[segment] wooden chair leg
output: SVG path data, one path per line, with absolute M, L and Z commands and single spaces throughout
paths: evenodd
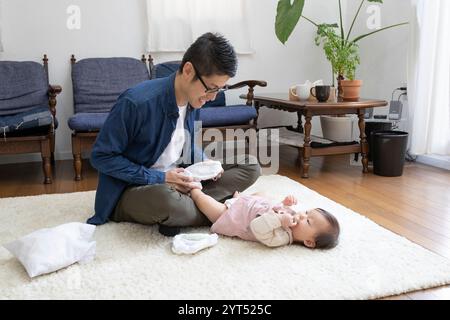
M 303 152 L 302 148 L 298 148 L 297 166 L 298 165 L 301 169 L 303 165 Z
M 81 181 L 82 177 L 81 179 L 82 163 L 81 154 L 74 154 L 74 162 L 75 178 L 73 178 L 77 181 Z
M 75 181 L 79 181 L 82 179 L 81 176 L 82 169 L 81 148 L 81 143 L 80 138 L 75 135 L 77 134 L 73 134 L 72 137 L 72 147 L 74 162 L 73 162 L 75 174 L 75 178 L 74 179 Z
M 51 162 L 51 144 L 50 140 L 46 139 L 48 140 L 42 140 L 41 143 L 41 152 L 43 163 L 44 180 L 44 184 L 50 184 L 52 183 L 51 170 L 52 169 Z
M 51 161 L 52 165 L 55 165 L 55 136 L 56 135 L 52 134 L 51 139 Z

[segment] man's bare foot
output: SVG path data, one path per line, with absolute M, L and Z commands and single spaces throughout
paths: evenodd
M 239 191 L 235 191 L 233 195 L 233 198 L 235 198 L 239 197 L 240 193 Z

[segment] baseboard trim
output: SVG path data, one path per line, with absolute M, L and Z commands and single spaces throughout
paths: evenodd
M 448 170 L 450 170 L 450 156 L 430 155 L 418 155 L 416 159 L 417 162 L 428 165 Z

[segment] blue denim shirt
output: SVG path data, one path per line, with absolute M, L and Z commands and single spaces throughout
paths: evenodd
M 119 199 L 126 187 L 136 185 L 160 184 L 165 183 L 165 173 L 151 168 L 168 145 L 174 132 L 179 114 L 179 109 L 176 102 L 174 83 L 176 73 L 168 77 L 146 81 L 126 91 L 120 95 L 98 135 L 91 154 L 91 163 L 99 172 L 99 178 L 95 201 L 95 215 L 87 220 L 88 223 L 97 225 L 105 223 L 113 212 Z M 204 160 L 204 154 L 194 144 L 194 120 L 198 120 L 198 111 L 188 106 L 185 122 L 185 128 L 189 131 L 191 139 L 184 143 L 191 143 L 188 149 L 191 154 L 191 163 Z

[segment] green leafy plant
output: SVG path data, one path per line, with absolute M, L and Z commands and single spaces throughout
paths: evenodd
M 337 26 L 333 25 L 322 24 L 318 26 L 317 34 L 315 40 L 316 46 L 322 44 L 326 56 L 332 65 L 333 73 L 346 78 L 350 80 L 354 80 L 357 65 L 360 63 L 358 48 L 357 44 L 346 40 L 342 41 L 341 37 L 335 32 Z
M 275 26 L 275 30 L 278 40 L 284 44 L 288 39 L 300 19 L 303 18 L 317 27 L 317 34 L 315 38 L 315 42 L 318 46 L 322 45 L 327 58 L 331 63 L 333 74 L 333 85 L 334 83 L 334 75 L 337 75 L 339 80 L 346 78 L 353 80 L 355 76 L 356 69 L 360 62 L 359 53 L 359 48 L 357 42 L 368 36 L 387 29 L 407 24 L 408 22 L 401 23 L 385 27 L 356 37 L 350 41 L 351 33 L 361 9 L 365 1 L 372 2 L 382 3 L 382 0 L 362 0 L 357 10 L 347 34 L 345 33 L 342 21 L 342 11 L 341 0 L 338 0 L 339 10 L 339 23 L 329 24 L 319 24 L 302 15 L 303 9 L 305 4 L 305 0 L 294 0 L 291 5 L 291 0 L 278 0 L 277 11 Z

